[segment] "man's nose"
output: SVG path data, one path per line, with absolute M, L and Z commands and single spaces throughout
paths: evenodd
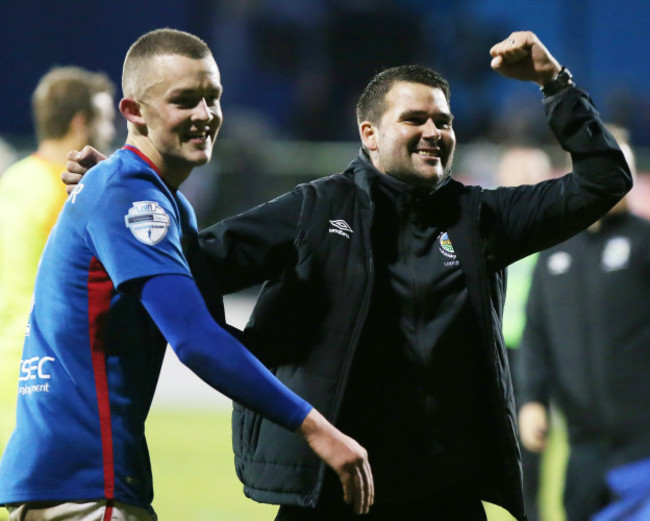
M 423 132 L 423 138 L 431 139 L 436 141 L 440 139 L 441 135 L 440 131 L 437 127 L 432 119 L 428 119 L 424 125 Z
M 202 98 L 196 106 L 193 114 L 193 118 L 200 121 L 211 121 L 215 117 L 209 107 L 205 98 Z

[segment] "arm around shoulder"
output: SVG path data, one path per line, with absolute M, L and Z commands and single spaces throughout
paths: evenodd
M 295 243 L 297 238 L 303 198 L 297 189 L 282 196 L 232 217 L 223 220 L 201 231 L 200 236 L 200 244 L 208 265 L 213 269 L 223 293 L 231 293 L 276 277 L 296 261 Z

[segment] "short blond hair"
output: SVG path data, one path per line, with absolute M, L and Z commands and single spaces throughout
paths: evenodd
M 123 64 L 122 83 L 123 96 L 131 97 L 139 95 L 140 80 L 146 72 L 147 62 L 155 56 L 170 55 L 180 55 L 195 59 L 202 59 L 213 55 L 205 42 L 198 37 L 187 32 L 169 28 L 162 28 L 145 33 L 132 44 L 127 53 Z

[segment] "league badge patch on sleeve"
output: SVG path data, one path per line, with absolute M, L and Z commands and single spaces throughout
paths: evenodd
M 138 241 L 148 245 L 154 245 L 161 241 L 165 236 L 168 230 L 170 222 L 170 218 L 162 207 L 156 202 L 150 201 L 140 201 L 138 202 L 133 202 L 133 206 L 129 210 L 125 218 L 126 225 Z

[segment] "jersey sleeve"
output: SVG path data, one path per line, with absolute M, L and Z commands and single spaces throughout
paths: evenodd
M 298 429 L 311 409 L 311 405 L 287 388 L 239 342 L 212 319 L 194 282 L 186 277 L 165 275 L 150 278 L 141 283 L 140 296 L 141 301 L 181 361 L 209 385 L 236 401 L 256 411 L 272 421 L 292 431 Z M 180 308 L 176 302 L 184 302 Z
M 179 274 L 192 276 L 182 248 L 182 230 L 179 207 L 171 192 L 160 182 L 154 182 L 150 177 L 143 175 L 119 176 L 109 183 L 88 218 L 86 229 L 86 240 L 90 249 L 107 271 L 117 289 L 130 280 L 162 274 Z

